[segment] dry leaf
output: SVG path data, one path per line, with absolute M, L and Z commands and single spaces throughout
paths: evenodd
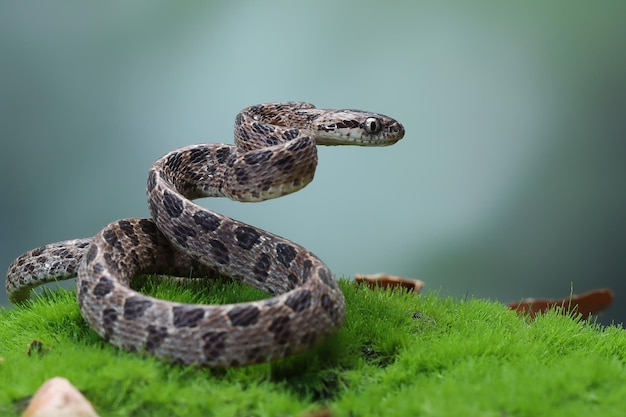
M 414 291 L 417 295 L 425 285 L 423 281 L 415 279 L 404 278 L 402 277 L 383 274 L 355 274 L 355 280 L 358 284 L 365 283 L 372 289 L 377 288 L 403 288 L 409 291 Z
M 613 292 L 609 289 L 597 289 L 582 294 L 560 299 L 540 299 L 528 298 L 518 302 L 509 303 L 508 306 L 519 313 L 524 313 L 534 317 L 537 313 L 542 313 L 551 308 L 558 307 L 562 307 L 564 314 L 573 311 L 581 314 L 583 318 L 588 318 L 589 316 L 607 308 L 612 302 L 614 297 Z

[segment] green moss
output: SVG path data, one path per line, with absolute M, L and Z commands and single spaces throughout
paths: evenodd
M 313 352 L 267 364 L 222 370 L 213 370 L 171 365 L 149 357 L 124 352 L 103 342 L 81 319 L 73 291 L 47 291 L 21 307 L 0 311 L 0 416 L 20 415 L 30 397 L 48 377 L 65 376 L 88 397 L 102 416 L 290 416 L 327 408 L 335 415 L 348 416 L 414 415 L 551 416 L 623 415 L 626 396 L 626 332 L 618 327 L 603 327 L 551 312 L 532 321 L 517 316 L 501 304 L 479 299 L 466 301 L 443 298 L 431 293 L 419 296 L 391 291 L 372 291 L 341 280 L 347 303 L 347 322 L 335 338 Z M 155 285 L 144 281 L 142 291 L 163 298 L 189 302 L 222 303 L 256 299 L 265 295 L 236 283 L 218 282 L 208 287 L 202 281 L 182 286 L 166 281 Z M 34 340 L 41 341 L 43 349 L 30 348 Z

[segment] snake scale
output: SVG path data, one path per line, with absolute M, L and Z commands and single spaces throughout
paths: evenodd
M 133 218 L 118 220 L 108 225 L 92 238 L 53 243 L 30 251 L 17 258 L 8 269 L 6 283 L 7 294 L 13 303 L 28 299 L 31 289 L 44 283 L 77 276 L 77 298 L 82 316 L 96 332 L 109 342 L 128 351 L 146 352 L 176 363 L 215 367 L 238 366 L 268 361 L 307 350 L 332 336 L 343 324 L 345 313 L 344 297 L 329 268 L 310 251 L 291 241 L 209 210 L 191 201 L 203 197 L 225 197 L 240 201 L 262 201 L 291 193 L 305 187 L 313 178 L 317 162 L 317 145 L 387 146 L 403 138 L 404 128 L 400 123 L 384 115 L 364 111 L 319 109 L 305 102 L 264 103 L 246 108 L 237 115 L 235 125 L 235 145 L 213 143 L 188 146 L 170 152 L 157 160 L 150 169 L 147 184 L 148 203 L 152 218 Z M 129 288 L 134 275 L 155 273 L 185 277 L 226 276 L 271 294 L 271 298 L 250 302 L 225 305 L 186 304 L 149 297 Z

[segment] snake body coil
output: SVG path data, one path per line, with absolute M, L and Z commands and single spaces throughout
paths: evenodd
M 108 225 L 94 237 L 50 244 L 25 253 L 13 262 L 7 273 L 6 290 L 13 303 L 27 298 L 31 289 L 43 283 L 77 276 L 77 297 L 82 315 L 94 330 L 111 343 L 128 351 L 145 351 L 173 362 L 214 367 L 236 366 L 262 362 L 307 350 L 332 336 L 343 323 L 345 312 L 344 297 L 328 267 L 308 250 L 288 240 L 206 209 L 190 201 L 202 197 L 226 197 L 241 201 L 258 201 L 278 197 L 299 190 L 312 180 L 317 162 L 316 145 L 350 144 L 364 146 L 389 146 L 403 137 L 405 129 L 398 122 L 380 114 L 353 110 L 333 110 L 317 109 L 309 103 L 289 102 L 263 104 L 247 108 L 238 114 L 235 125 L 235 145 L 219 144 L 194 145 L 172 151 L 156 161 L 149 171 L 147 193 L 152 219 L 140 218 L 123 219 Z M 183 277 L 225 275 L 273 295 L 270 299 L 228 305 L 205 305 L 177 303 L 148 297 L 129 288 L 132 276 L 147 273 L 165 273 Z

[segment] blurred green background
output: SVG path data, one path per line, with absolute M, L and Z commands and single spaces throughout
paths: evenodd
M 147 216 L 144 181 L 151 162 L 171 149 L 199 142 L 231 142 L 235 113 L 251 104 L 285 100 L 309 101 L 321 108 L 363 108 L 394 116 L 406 126 L 406 138 L 391 148 L 322 148 L 316 180 L 308 188 L 288 197 L 258 204 L 203 200 L 201 204 L 301 243 L 322 258 L 338 276 L 382 272 L 421 279 L 443 295 L 470 296 L 516 301 L 523 297 L 561 297 L 599 287 L 610 287 L 616 292 L 616 304 L 603 315 L 603 322 L 624 321 L 626 208 L 626 2 L 529 1 L 525 2 L 317 1 L 170 2 L 145 0 L 128 2 L 22 1 L 0 3 L 0 118 L 1 134 L 0 269 L 22 252 L 49 242 L 93 235 L 107 223 L 123 217 Z M 8 304 L 3 291 L 0 304 Z

